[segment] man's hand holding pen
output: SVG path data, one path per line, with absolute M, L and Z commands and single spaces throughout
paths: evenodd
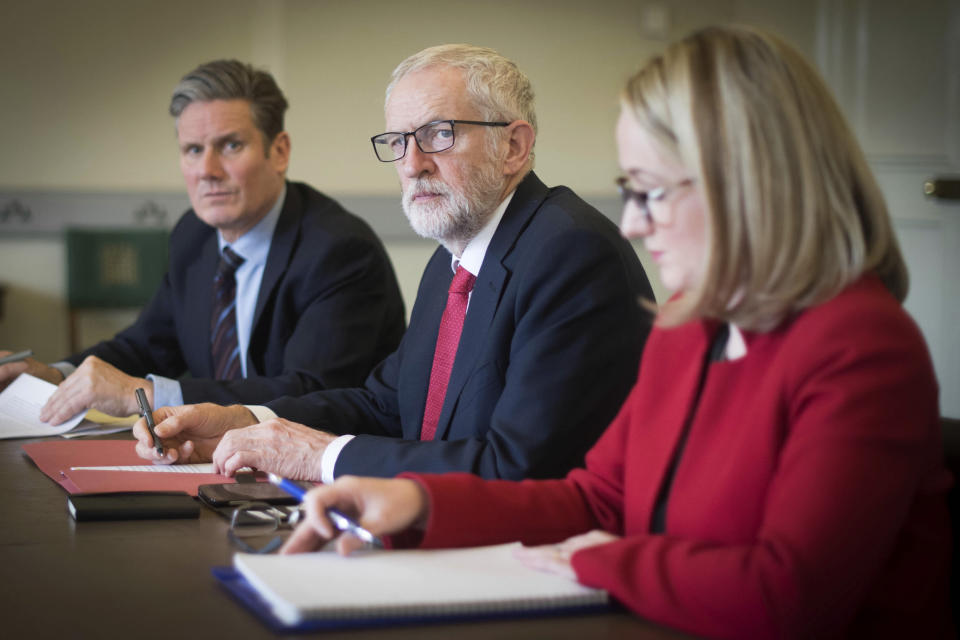
M 202 404 L 159 408 L 154 411 L 155 431 L 165 450 L 162 456 L 157 453 L 145 419 L 140 418 L 134 426 L 133 433 L 137 440 L 136 450 L 139 456 L 159 464 L 213 462 L 217 473 L 232 475 L 242 468 L 249 467 L 299 480 L 320 481 L 322 476 L 321 461 L 326 447 L 337 436 L 280 418 L 275 418 L 261 422 L 243 405 L 223 406 L 207 403 Z
M 138 419 L 133 428 L 133 435 L 137 440 L 136 451 L 139 456 L 160 464 L 212 462 L 213 453 L 226 431 L 256 424 L 256 418 L 242 404 L 225 407 L 209 403 L 200 404 L 158 408 L 153 411 L 155 425 L 154 430 L 164 449 L 163 456 L 158 454 L 145 419 Z

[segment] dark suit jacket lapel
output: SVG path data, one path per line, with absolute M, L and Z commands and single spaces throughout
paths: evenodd
M 444 438 L 449 429 L 454 409 L 465 384 L 474 370 L 483 351 L 487 334 L 500 301 L 502 292 L 510 272 L 502 263 L 512 250 L 519 236 L 547 194 L 548 188 L 531 172 L 519 185 L 488 247 L 471 296 L 457 353 L 438 423 L 436 439 Z
M 297 190 L 287 182 L 286 197 L 274 231 L 257 299 L 251 330 L 248 354 L 256 349 L 255 343 L 258 335 L 257 328 L 267 303 L 274 289 L 280 281 L 289 264 L 295 244 L 299 234 L 299 228 L 303 207 L 302 198 Z M 248 356 L 247 361 L 248 376 L 258 374 L 253 363 Z
M 206 372 L 206 376 L 210 377 L 214 376 L 211 348 L 210 322 L 213 302 L 213 282 L 219 260 L 219 250 L 216 230 L 213 230 L 202 245 L 199 259 L 188 266 L 185 284 L 186 294 L 183 300 L 189 300 L 191 305 L 195 304 L 196 308 L 186 315 L 188 322 L 195 323 L 194 328 L 189 334 L 196 337 L 197 342 L 190 346 L 200 355 L 196 359 L 204 363 L 203 368 Z

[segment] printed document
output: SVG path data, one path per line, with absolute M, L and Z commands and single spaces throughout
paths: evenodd
M 53 426 L 41 421 L 39 417 L 41 409 L 57 388 L 55 385 L 28 374 L 22 374 L 0 393 L 0 439 L 27 437 L 37 437 L 63 434 L 77 426 L 83 419 L 85 412 L 81 412 L 61 425 Z

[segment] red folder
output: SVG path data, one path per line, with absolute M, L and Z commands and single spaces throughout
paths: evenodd
M 118 471 L 71 470 L 71 467 L 88 466 L 113 466 L 144 465 L 150 463 L 136 455 L 134 440 L 53 440 L 25 444 L 21 447 L 42 472 L 59 484 L 69 493 L 97 493 L 123 491 L 184 491 L 196 497 L 200 484 L 234 483 L 235 478 L 213 473 L 162 473 Z

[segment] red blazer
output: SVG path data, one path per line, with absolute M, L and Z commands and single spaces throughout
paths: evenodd
M 696 387 L 716 323 L 696 322 L 672 329 L 655 329 L 648 341 L 636 385 L 615 420 L 587 456 L 586 467 L 556 481 L 486 482 L 468 475 L 416 476 L 431 496 L 431 518 L 421 544 L 426 547 L 484 544 L 520 539 L 527 544 L 553 543 L 597 527 L 623 536 L 622 540 L 581 550 L 571 560 L 581 583 L 606 589 L 619 601 L 644 618 L 698 634 L 720 637 L 945 637 L 952 632 L 947 595 L 951 538 L 945 495 L 951 481 L 942 460 L 936 383 L 926 346 L 914 323 L 876 278 L 869 277 L 769 333 L 744 333 L 748 353 L 741 359 L 710 363 L 698 407 L 693 406 Z M 649 534 L 655 501 L 688 414 L 696 409 L 668 499 L 665 535 Z

